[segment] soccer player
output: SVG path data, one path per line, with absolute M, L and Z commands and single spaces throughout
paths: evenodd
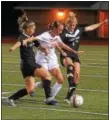
M 51 81 L 51 76 L 47 70 L 40 65 L 35 62 L 35 57 L 33 49 L 34 44 L 33 42 L 29 42 L 30 38 L 31 35 L 32 36 L 34 34 L 36 27 L 34 22 L 32 21 L 26 21 L 23 25 L 22 30 L 23 28 L 23 32 L 20 36 L 18 40 L 9 50 L 10 51 L 14 51 L 15 49 L 20 47 L 20 51 L 21 65 L 20 63 L 22 73 L 26 86 L 26 88 L 20 90 L 15 93 L 7 99 L 7 102 L 12 106 L 16 106 L 14 102 L 14 100 L 16 100 L 28 94 L 30 94 L 32 96 L 34 95 L 35 83 L 34 77 L 36 76 L 41 78 L 43 81 L 43 85 L 45 93 L 46 98 L 45 103 L 49 105 L 57 105 L 58 102 L 54 99 L 51 96 L 51 90 L 50 86 L 51 82 L 50 79 Z M 24 47 L 24 42 L 27 45 L 25 46 Z M 32 37 L 31 37 L 32 40 L 34 38 Z
M 80 43 L 80 40 L 81 36 L 83 33 L 84 32 L 92 31 L 98 28 L 105 23 L 109 21 L 107 19 L 102 22 L 88 26 L 84 27 L 79 27 L 77 26 L 78 22 L 75 14 L 71 13 L 67 20 L 66 19 L 65 27 L 63 31 L 60 35 L 61 38 L 64 43 L 70 47 L 70 48 L 75 50 L 78 51 Z M 67 94 L 65 98 L 65 100 L 68 104 L 71 97 L 74 93 L 74 91 L 75 91 L 79 81 L 80 75 L 80 60 L 78 55 L 74 53 L 69 52 L 65 50 L 63 50 L 67 53 L 67 57 L 64 57 L 61 53 L 60 58 L 61 64 L 67 68 L 67 77 L 69 85 L 68 93 Z
M 62 84 L 64 80 L 61 70 L 60 70 L 58 62 L 56 53 L 55 52 L 55 47 L 59 49 L 58 50 L 65 56 L 65 53 L 62 52 L 65 52 L 61 50 L 61 48 L 65 49 L 70 52 L 73 53 L 78 54 L 82 52 L 80 51 L 77 52 L 72 49 L 63 43 L 60 38 L 59 35 L 63 30 L 64 26 L 61 22 L 57 21 L 55 21 L 53 22 L 49 25 L 49 31 L 45 32 L 38 36 L 36 36 L 36 39 L 38 39 L 40 43 L 41 46 L 46 46 L 47 49 L 48 47 L 48 54 L 45 54 L 44 50 L 43 49 L 39 49 L 36 54 L 35 56 L 36 62 L 36 63 L 40 64 L 40 65 L 45 67 L 51 74 L 52 75 L 56 78 L 57 82 L 55 84 L 52 89 L 52 96 L 55 97 L 62 87 Z M 38 83 L 36 83 L 36 87 L 39 86 L 40 82 Z

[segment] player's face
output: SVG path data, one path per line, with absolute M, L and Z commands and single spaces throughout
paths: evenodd
M 63 25 L 59 25 L 58 28 L 54 28 L 55 34 L 57 35 L 61 34 L 64 28 L 64 26 Z
M 35 33 L 36 27 L 37 26 L 33 25 L 29 27 L 26 29 L 26 32 L 29 34 L 27 35 L 31 35 Z
M 71 31 L 74 31 L 75 27 L 76 29 L 76 24 L 73 22 L 71 22 L 67 24 L 67 28 Z

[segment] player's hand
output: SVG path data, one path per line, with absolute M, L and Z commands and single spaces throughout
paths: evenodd
M 104 23 L 108 23 L 109 21 L 109 19 L 105 19 L 104 22 Z
M 9 52 L 11 52 L 15 50 L 13 48 L 9 48 Z
M 84 51 L 77 51 L 78 56 L 79 55 L 84 53 Z

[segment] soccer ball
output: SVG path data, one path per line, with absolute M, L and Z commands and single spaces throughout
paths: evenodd
M 70 100 L 71 106 L 76 107 L 78 107 L 82 105 L 84 101 L 83 97 L 80 95 L 73 95 Z

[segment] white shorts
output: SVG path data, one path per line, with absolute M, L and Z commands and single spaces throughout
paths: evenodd
M 59 67 L 58 60 L 57 61 L 57 56 L 52 57 L 54 56 L 50 57 L 52 56 L 46 56 L 41 52 L 39 50 L 35 56 L 36 63 L 37 63 L 42 66 L 46 69 L 48 70 L 52 70 L 54 68 Z M 53 60 L 53 58 L 54 58 L 54 59 Z

